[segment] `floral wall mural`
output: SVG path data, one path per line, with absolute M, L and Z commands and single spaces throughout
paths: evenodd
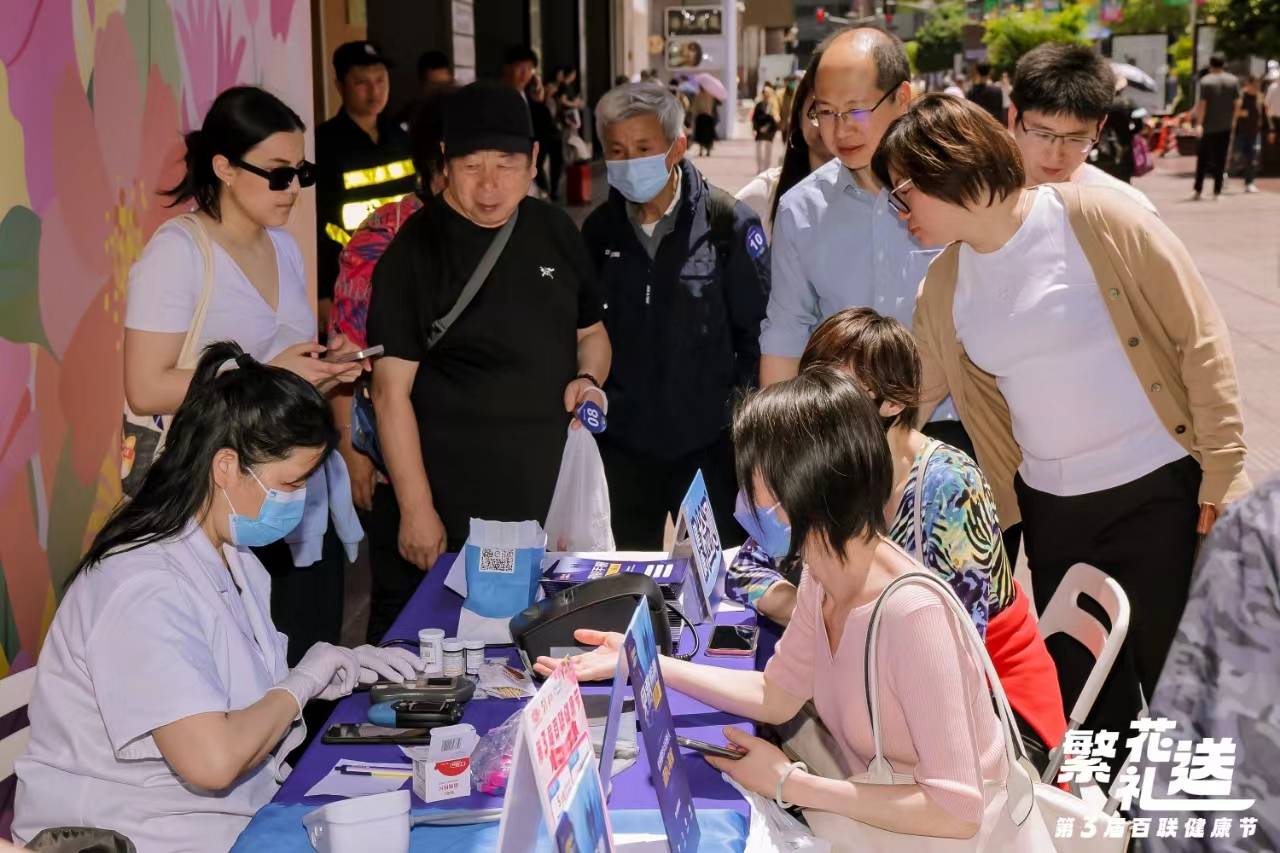
M 7 0 L 0 35 L 0 675 L 32 665 L 68 577 L 85 546 L 119 498 L 123 317 L 127 271 L 157 227 L 179 210 L 166 208 L 157 190 L 173 185 L 181 174 L 182 134 L 197 126 L 216 93 L 235 83 L 261 84 L 286 100 L 311 126 L 312 96 L 309 5 L 303 0 Z M 289 226 L 305 249 L 314 246 L 314 200 L 306 193 Z

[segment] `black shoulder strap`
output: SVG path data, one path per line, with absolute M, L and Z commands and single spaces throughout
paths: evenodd
M 735 220 L 734 213 L 736 199 L 724 190 L 708 183 L 708 191 L 706 205 L 710 237 L 720 253 L 727 254 L 732 243 Z

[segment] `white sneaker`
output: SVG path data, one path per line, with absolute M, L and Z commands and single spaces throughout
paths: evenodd
M 1244 190 L 1245 193 L 1255 193 L 1259 192 L 1259 188 L 1253 183 L 1249 183 L 1245 185 Z

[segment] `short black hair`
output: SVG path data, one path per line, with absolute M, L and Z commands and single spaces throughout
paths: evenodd
M 417 63 L 417 71 L 420 78 L 424 76 L 430 71 L 444 69 L 453 72 L 453 63 L 443 51 L 437 50 L 429 50 L 420 54 Z
M 1046 42 L 1027 53 L 1017 62 L 1010 98 L 1019 116 L 1032 109 L 1050 116 L 1069 116 L 1091 121 L 1102 121 L 1114 98 L 1115 76 L 1108 62 L 1089 46 Z
M 503 64 L 508 66 L 527 61 L 531 63 L 536 67 L 539 61 L 537 53 L 531 48 L 526 45 L 514 45 L 507 48 L 504 54 Z
M 992 67 L 990 63 L 986 61 L 980 61 L 975 64 L 975 69 L 978 75 L 984 77 L 989 77 L 991 73 Z
M 844 27 L 833 33 L 823 40 L 814 51 L 814 55 L 821 56 L 826 54 L 835 42 L 847 36 L 859 33 L 870 34 L 876 41 L 870 52 L 876 68 L 876 87 L 882 92 L 887 92 L 910 80 L 910 67 L 903 42 L 897 35 L 875 26 Z M 815 73 L 820 64 L 814 67 Z
M 1220 69 L 1225 67 L 1225 58 L 1220 54 L 1215 54 L 1210 57 L 1209 63 L 1210 67 Z
M 875 404 L 847 373 L 830 365 L 816 365 L 787 381 L 774 384 L 742 400 L 735 413 L 733 428 L 736 470 L 752 510 L 757 506 L 752 484 L 757 473 L 780 503 L 789 519 L 792 533 L 788 563 L 798 558 L 800 549 L 813 533 L 839 556 L 854 538 L 866 541 L 888 532 L 884 512 L 893 488 L 893 467 L 884 429 Z

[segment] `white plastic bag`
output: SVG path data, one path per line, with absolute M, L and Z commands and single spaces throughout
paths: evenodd
M 548 551 L 613 551 L 615 546 L 612 530 L 608 489 L 602 461 L 593 434 L 584 428 L 570 428 L 555 489 L 545 524 Z

